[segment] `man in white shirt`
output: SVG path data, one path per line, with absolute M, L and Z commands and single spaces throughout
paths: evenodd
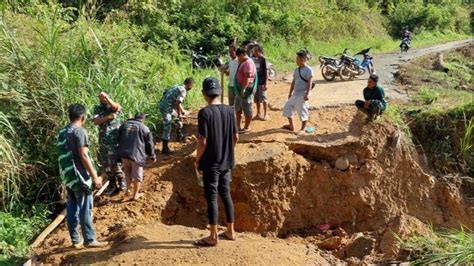
M 235 76 L 237 72 L 238 66 L 239 65 L 236 54 L 236 48 L 233 44 L 229 46 L 229 56 L 230 56 L 229 60 L 228 67 L 225 72 L 229 77 L 228 86 L 228 102 L 229 106 L 234 106 L 234 102 L 235 96 L 233 90 Z

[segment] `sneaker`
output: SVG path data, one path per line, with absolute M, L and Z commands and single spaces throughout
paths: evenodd
M 84 247 L 89 248 L 99 248 L 104 247 L 110 244 L 106 241 L 104 241 L 100 242 L 96 240 L 92 242 L 84 245 L 86 246 Z
M 82 242 L 74 243 L 72 244 L 72 248 L 77 249 L 82 249 L 83 247 L 83 242 L 81 241 Z

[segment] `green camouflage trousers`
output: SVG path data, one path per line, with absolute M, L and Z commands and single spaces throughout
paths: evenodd
M 179 139 L 183 138 L 184 136 L 182 132 L 183 124 L 179 118 L 177 116 L 177 112 L 173 110 L 172 112 L 162 113 L 163 121 L 163 131 L 162 140 L 170 140 L 171 136 L 172 128 L 172 124 L 174 124 L 176 128 L 177 132 L 178 138 Z
M 117 161 L 118 159 L 116 154 L 117 150 L 117 146 L 115 145 L 109 145 L 111 144 L 101 142 L 99 145 L 99 157 L 102 168 L 102 172 L 107 174 L 108 176 L 113 175 L 121 174 L 122 173 L 121 164 Z

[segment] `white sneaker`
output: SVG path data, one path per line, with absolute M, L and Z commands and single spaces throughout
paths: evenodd
M 104 247 L 110 244 L 106 241 L 104 241 L 100 242 L 96 240 L 92 242 L 84 245 L 86 246 L 84 247 L 89 248 L 97 248 Z

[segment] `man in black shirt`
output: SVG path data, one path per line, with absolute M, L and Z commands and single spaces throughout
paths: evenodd
M 264 121 L 268 120 L 267 111 L 268 102 L 267 93 L 267 82 L 268 74 L 267 65 L 267 61 L 263 54 L 263 49 L 260 45 L 256 45 L 253 49 L 254 56 L 253 59 L 257 69 L 258 81 L 257 91 L 255 93 L 254 97 L 254 101 L 256 104 L 257 114 L 254 118 L 254 120 L 264 120 Z M 261 114 L 261 105 L 263 105 L 263 117 Z
M 208 207 L 208 212 L 210 228 L 210 236 L 195 242 L 195 245 L 208 246 L 214 246 L 218 244 L 218 237 L 230 240 L 234 240 L 234 220 L 233 205 L 230 193 L 231 172 L 230 171 L 234 166 L 234 147 L 238 140 L 238 130 L 234 110 L 230 107 L 219 102 L 219 96 L 222 92 L 219 82 L 216 78 L 210 77 L 203 80 L 203 88 L 202 92 L 208 104 L 208 106 L 200 110 L 198 116 L 198 145 L 196 159 L 196 163 L 198 167 L 203 173 L 204 190 Z M 227 221 L 227 231 L 218 236 L 217 230 L 218 217 L 217 196 L 219 194 L 224 204 Z

